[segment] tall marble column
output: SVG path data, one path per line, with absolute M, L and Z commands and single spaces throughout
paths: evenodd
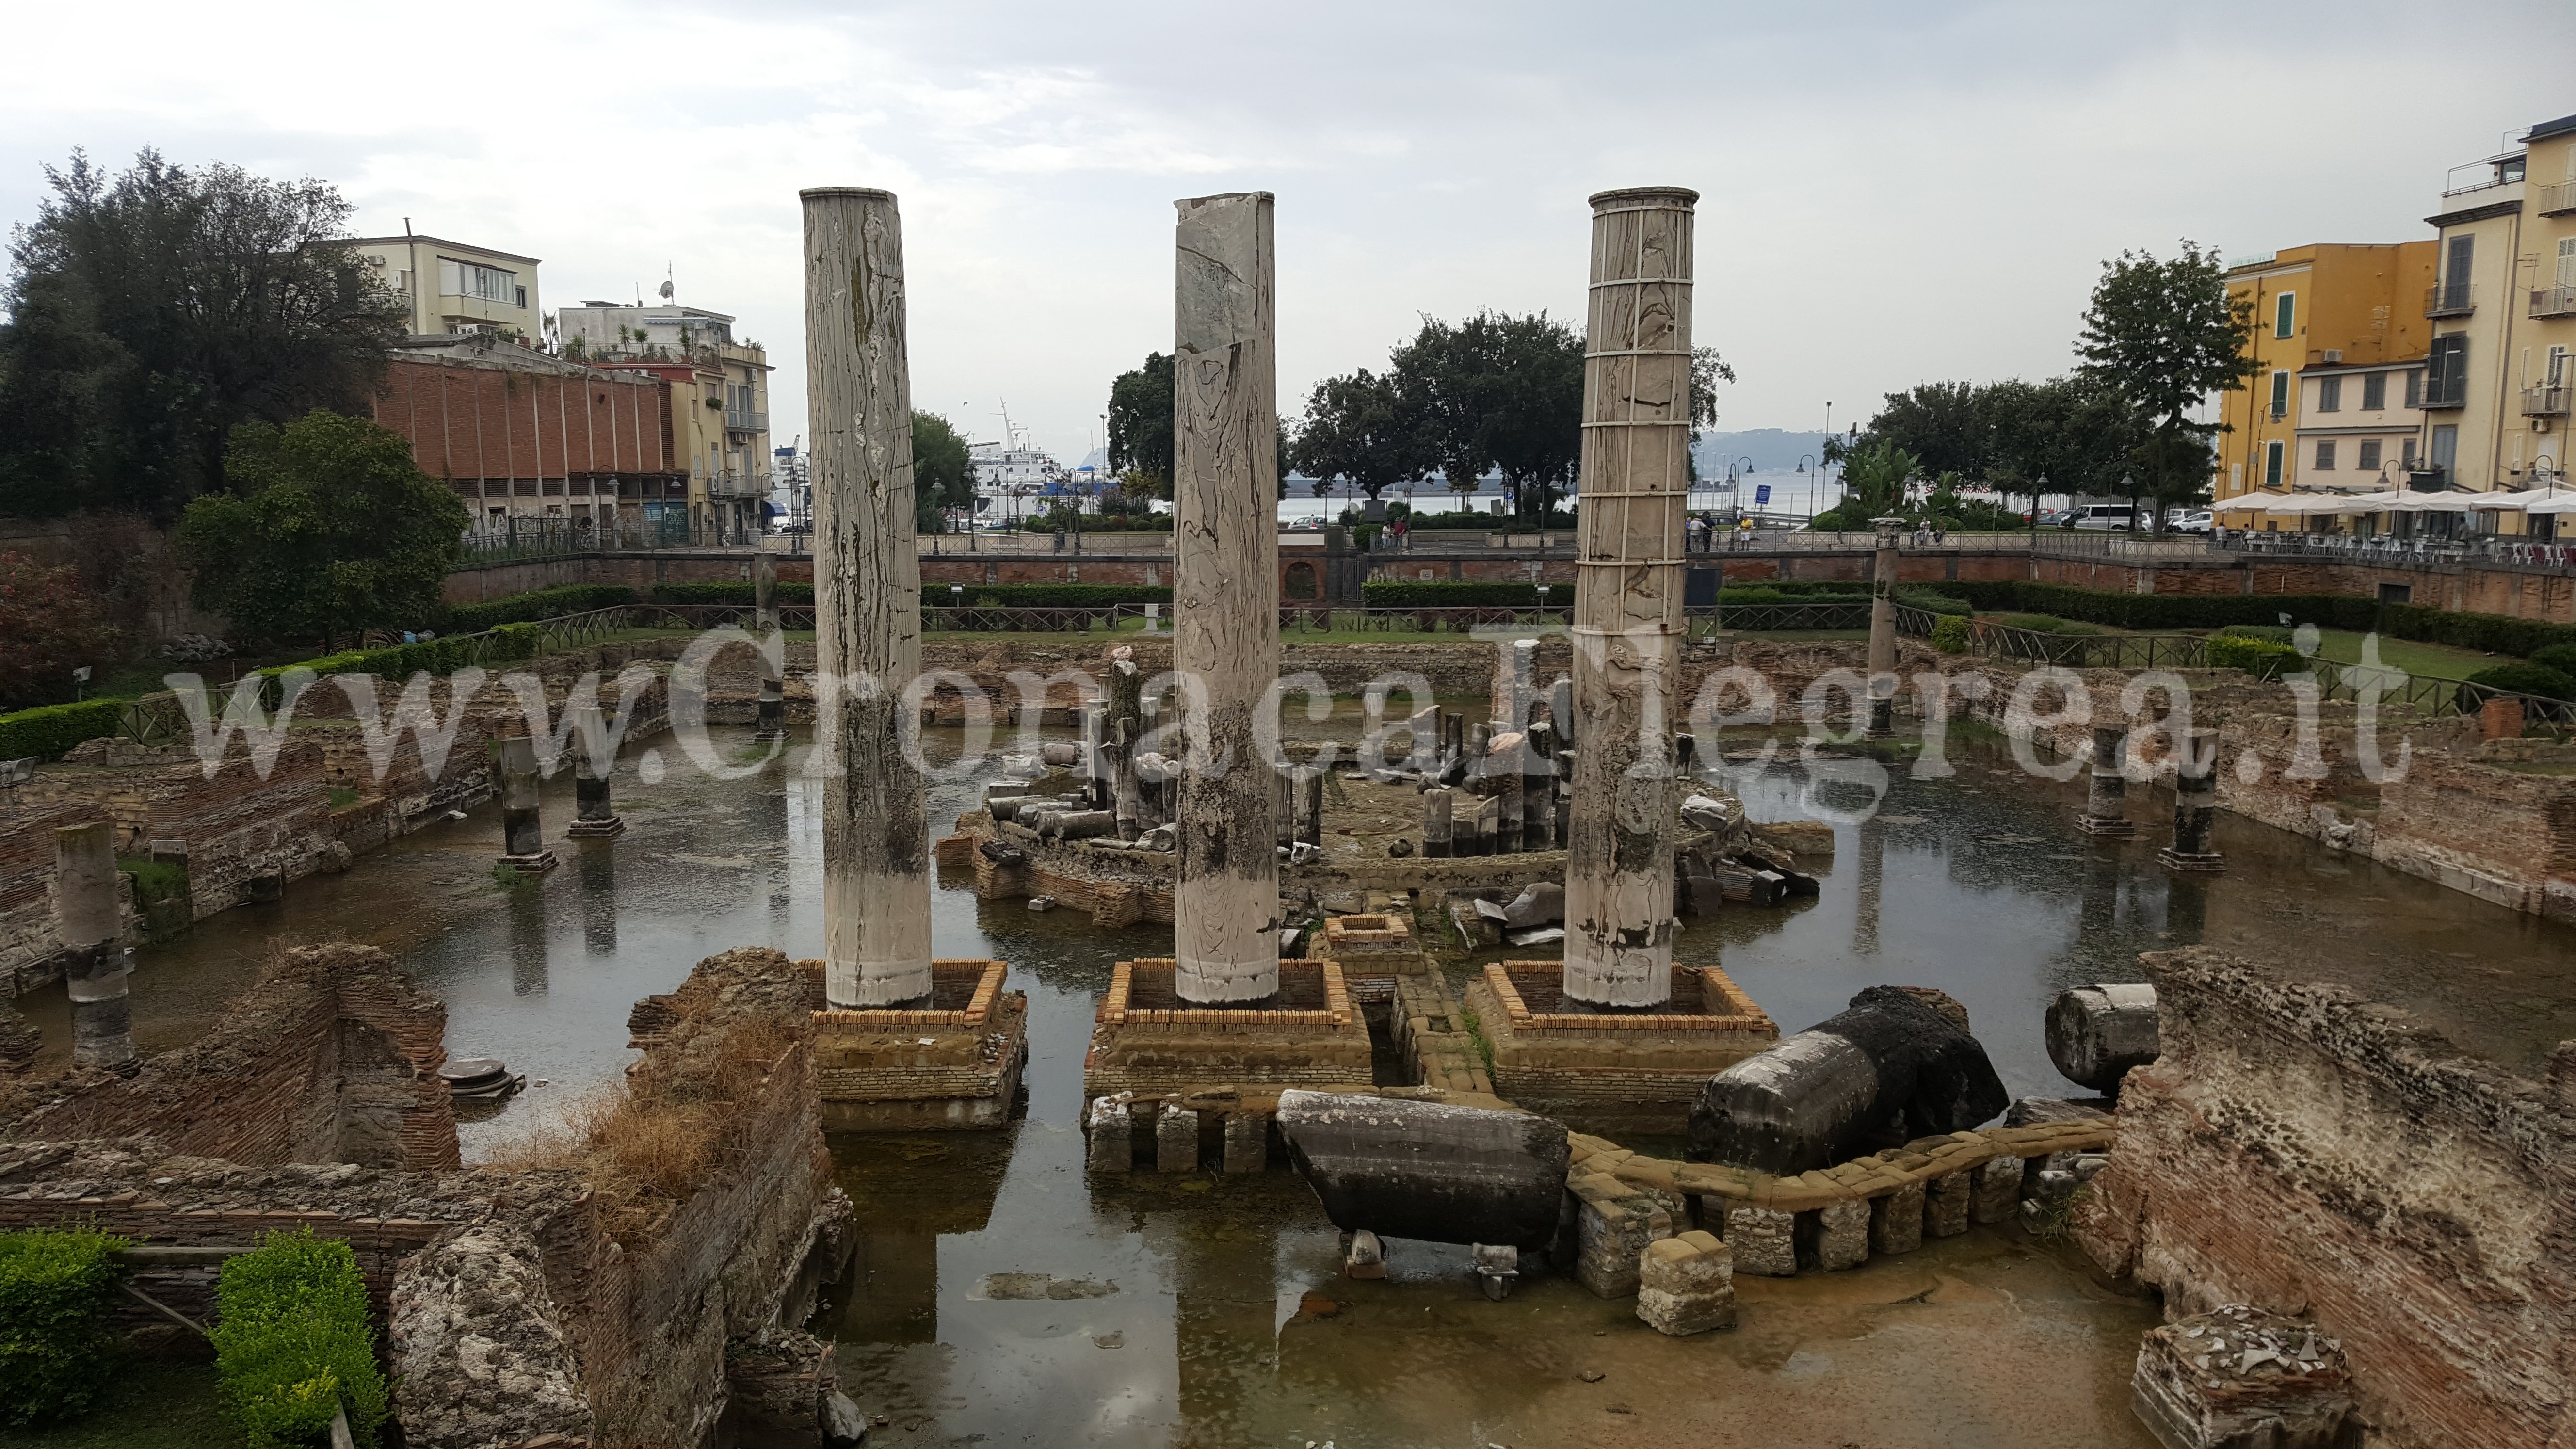
M 1256 747 L 1255 715 L 1278 673 L 1273 197 L 1256 191 L 1178 201 L 1175 357 L 1175 668 L 1204 687 L 1208 714 L 1178 783 L 1175 989 L 1195 1004 L 1262 1000 L 1277 992 L 1277 881 L 1275 780 Z
M 820 188 L 802 191 L 818 648 L 817 735 L 834 752 L 826 768 L 824 830 L 825 997 L 836 1008 L 893 1006 L 925 1000 L 932 989 L 926 783 L 906 759 L 900 698 L 920 670 L 918 567 L 900 225 L 895 196 L 873 189 Z
M 1607 1007 L 1654 1007 L 1669 999 L 1673 924 L 1673 840 L 1676 806 L 1669 703 L 1682 639 L 1684 527 L 1688 477 L 1693 191 L 1647 187 L 1594 195 L 1584 402 L 1572 699 L 1577 750 L 1569 830 L 1563 993 L 1572 1000 Z
M 1869 705 L 1867 733 L 1872 738 L 1885 738 L 1893 733 L 1893 706 L 1898 684 L 1894 599 L 1898 570 L 1898 549 L 1902 518 L 1883 517 L 1872 520 L 1876 533 L 1871 616 L 1866 655 Z

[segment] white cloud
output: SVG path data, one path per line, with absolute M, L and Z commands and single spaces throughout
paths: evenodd
M 2555 4 L 2492 3 L 2113 7 L 1871 4 L 1829 11 L 1762 5 L 1319 4 L 1287 8 L 1166 4 L 530 5 L 473 13 L 294 5 L 59 7 L 14 19 L 16 51 L 57 61 L 17 70 L 0 102 L 0 215 L 32 216 L 44 163 L 80 145 L 113 162 L 139 147 L 338 181 L 370 232 L 415 227 L 538 256 L 548 304 L 649 291 L 671 267 L 683 300 L 736 313 L 781 368 L 773 414 L 782 437 L 802 432 L 798 188 L 818 184 L 885 185 L 904 203 L 916 401 L 991 437 L 1001 399 L 1060 455 L 1089 446 L 1110 377 L 1169 340 L 1173 198 L 1256 186 L 1279 192 L 1281 394 L 1290 409 L 1317 375 L 1377 363 L 1422 312 L 1452 316 L 1484 305 L 1580 316 L 1588 192 L 1665 181 L 1701 190 L 1699 333 L 1738 365 L 1726 425 L 1803 427 L 1865 416 L 1878 394 L 1930 378 L 2057 372 L 2101 258 L 2187 236 L 2235 253 L 2303 242 L 2421 237 L 2447 165 L 2491 151 L 2500 131 L 2576 109 L 2563 80 L 2576 47 Z

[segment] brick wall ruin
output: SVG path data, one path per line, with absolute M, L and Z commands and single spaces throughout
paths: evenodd
M 205 1037 L 190 1046 L 149 1058 L 132 1079 L 103 1074 L 65 1079 L 51 1099 L 0 1129 L 0 1139 L 63 1141 L 148 1136 L 172 1152 L 262 1167 L 290 1163 L 342 1163 L 429 1171 L 458 1166 L 458 1151 L 448 1092 L 436 1072 L 444 1062 L 444 1007 L 395 970 L 389 957 L 373 947 L 337 944 L 296 949 L 281 956 Z
M 2118 1101 L 2119 1146 L 2076 1210 L 2077 1239 L 2103 1269 L 2161 1288 L 2174 1315 L 2235 1303 L 2312 1319 L 2342 1343 L 2364 1410 L 2388 1445 L 2555 1444 L 2576 1438 L 2576 1042 L 2560 1046 L 2542 1083 L 2523 1080 L 2465 1056 L 2400 1013 L 2328 987 L 2279 983 L 2216 950 L 2196 948 L 2142 958 L 2158 993 L 2162 1058 L 2130 1074 Z

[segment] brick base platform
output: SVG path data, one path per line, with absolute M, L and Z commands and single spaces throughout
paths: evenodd
M 935 960 L 932 999 L 929 1008 L 847 1010 L 824 1007 L 823 962 L 799 961 L 809 974 L 814 1026 L 814 1055 L 824 1128 L 828 1131 L 900 1131 L 1000 1128 L 1009 1121 L 1027 1057 L 1027 1007 L 1024 993 L 1002 991 L 1006 967 L 1000 960 Z
M 1655 1013 L 1596 1013 L 1565 1009 L 1559 961 L 1513 961 L 1489 965 L 1465 993 L 1475 1030 L 1491 1045 L 1493 1090 L 1513 1102 L 1549 1115 L 1572 1115 L 1605 1130 L 1679 1134 L 1686 1124 L 1689 1106 L 1708 1077 L 1778 1043 L 1779 1028 L 1726 974 L 1714 967 L 1674 967 L 1671 1002 Z
M 1117 963 L 1109 991 L 1102 997 L 1085 1066 L 1085 1099 L 1126 1092 L 1141 1097 L 1233 1087 L 1248 1091 L 1371 1083 L 1371 1045 L 1366 1022 L 1351 997 L 1338 963 L 1327 960 L 1282 960 L 1278 995 L 1262 1007 L 1204 1008 L 1182 1004 L 1174 990 L 1174 963 L 1166 958 Z

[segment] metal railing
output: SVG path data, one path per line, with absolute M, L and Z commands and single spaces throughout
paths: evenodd
M 2564 417 L 2569 413 L 2569 388 L 2563 385 L 2545 385 L 2525 388 L 2522 393 L 2521 414 L 2527 417 Z
M 2549 318 L 2576 315 L 2576 286 L 2562 286 L 2531 290 L 2529 297 L 2529 316 L 2533 318 Z
M 702 537 L 684 514 L 675 512 L 655 522 L 595 524 L 584 518 L 512 518 L 503 527 L 479 526 L 464 535 L 465 564 L 479 564 L 563 556 L 584 553 L 638 551 L 708 546 L 709 540 Z
M 755 499 L 768 496 L 771 490 L 771 479 L 769 475 L 728 470 L 708 475 L 707 490 L 711 497 Z
M 2536 189 L 2536 213 L 2543 216 L 2553 215 L 2576 210 L 2576 181 L 2539 184 Z
M 2431 318 L 2438 318 L 2471 315 L 2474 310 L 2470 285 L 2466 280 L 2434 284 L 2428 290 L 2424 316 Z
M 2205 557 L 2211 549 L 2209 534 L 2167 535 L 2119 530 L 2043 530 L 2031 545 L 2035 553 L 2061 557 L 2114 558 L 2137 561 L 2170 561 Z
M 727 407 L 724 411 L 727 430 L 757 432 L 766 431 L 768 427 L 768 418 L 765 412 Z
M 2486 535 L 2456 539 L 2277 532 L 2232 532 L 2216 541 L 2219 549 L 2253 554 L 2316 557 L 2366 565 L 2427 567 L 2473 563 L 2561 571 L 2576 569 L 2576 541 Z

